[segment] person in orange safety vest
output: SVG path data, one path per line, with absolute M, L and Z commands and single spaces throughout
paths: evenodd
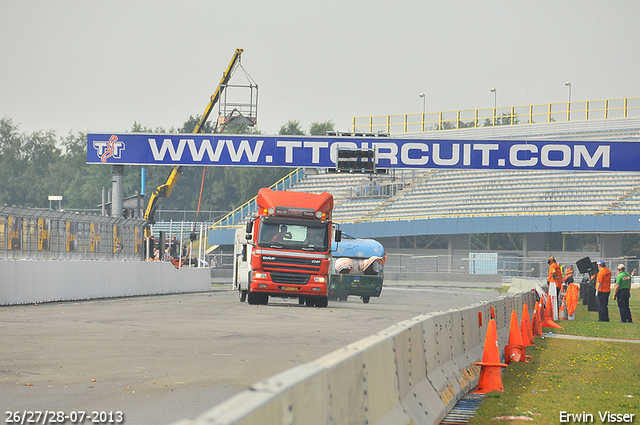
M 596 298 L 598 309 L 599 321 L 607 322 L 609 321 L 608 306 L 608 301 L 610 293 L 611 281 L 611 271 L 607 268 L 604 261 L 600 260 L 598 263 L 599 270 L 596 281 Z
M 548 262 L 549 266 L 548 283 L 555 282 L 557 293 L 558 294 L 560 293 L 562 285 L 562 273 L 559 265 L 553 256 L 550 256 Z
M 574 270 L 572 265 L 569 265 L 566 270 L 565 275 L 566 276 L 562 279 L 563 285 L 563 293 L 566 292 L 566 288 L 572 283 L 574 283 L 574 279 L 573 274 L 574 274 Z

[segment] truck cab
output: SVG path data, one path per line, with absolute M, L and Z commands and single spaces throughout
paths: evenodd
M 286 298 L 297 298 L 300 303 L 309 306 L 326 307 L 328 303 L 328 279 L 331 260 L 330 248 L 333 240 L 340 241 L 340 230 L 334 230 L 331 220 L 331 212 L 333 208 L 333 196 L 326 192 L 317 194 L 283 191 L 274 191 L 264 188 L 259 191 L 257 199 L 258 213 L 250 220 L 245 229 L 236 230 L 234 274 L 234 289 L 238 290 L 240 302 L 246 300 L 251 304 L 267 304 L 270 296 Z

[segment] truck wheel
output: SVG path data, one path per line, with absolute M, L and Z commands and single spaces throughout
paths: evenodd
M 368 304 L 370 300 L 370 296 L 363 296 L 362 299 L 363 303 L 367 304 L 367 302 Z
M 305 304 L 305 298 L 303 297 L 298 297 L 298 304 L 301 305 Z
M 328 306 L 328 297 L 320 297 L 318 298 L 317 298 L 315 303 L 317 307 L 324 308 Z
M 256 305 L 260 303 L 260 294 L 253 292 L 249 291 L 247 295 L 247 298 L 248 304 L 252 305 Z
M 307 297 L 305 298 L 306 306 L 309 307 L 314 307 L 315 305 L 315 301 L 314 297 Z
M 260 297 L 259 304 L 266 305 L 268 304 L 269 296 L 270 295 L 264 294 L 260 294 Z
M 247 292 L 246 290 L 238 289 L 239 299 L 240 303 L 245 302 L 245 301 L 247 297 Z

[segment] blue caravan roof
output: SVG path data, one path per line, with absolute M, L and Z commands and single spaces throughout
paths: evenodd
M 374 256 L 382 257 L 385 255 L 384 248 L 381 243 L 373 239 L 359 239 L 344 233 L 343 232 L 341 242 L 337 243 L 333 241 L 331 249 L 333 257 L 367 258 Z

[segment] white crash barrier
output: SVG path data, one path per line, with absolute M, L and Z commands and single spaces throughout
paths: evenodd
M 192 420 L 183 420 L 173 425 L 208 425 L 363 424 L 386 425 L 409 424 L 437 424 L 451 410 L 458 400 L 477 385 L 480 368 L 473 363 L 481 360 L 487 325 L 493 307 L 496 317 L 500 344 L 503 348 L 508 336 L 507 319 L 514 309 L 521 315 L 523 303 L 527 303 L 531 313 L 535 299 L 533 293 L 529 291 L 512 296 L 503 296 L 490 302 L 415 317 L 392 326 L 379 333 L 349 345 L 308 364 L 298 366 L 259 382 Z
M 170 262 L 114 261 L 95 261 L 73 260 L 67 261 L 45 260 L 0 261 L 0 305 L 29 304 L 56 301 L 69 301 L 116 297 L 210 291 L 211 287 L 210 273 L 208 268 L 186 268 L 178 270 Z

